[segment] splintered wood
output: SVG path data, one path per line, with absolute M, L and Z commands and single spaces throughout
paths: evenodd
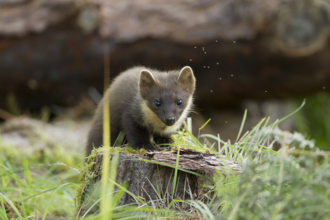
M 179 168 L 205 173 L 213 174 L 214 172 L 219 171 L 224 174 L 228 174 L 229 169 L 231 169 L 237 174 L 241 174 L 241 168 L 238 164 L 223 157 L 219 158 L 213 154 L 201 153 L 189 150 L 180 150 L 179 164 Z M 151 160 L 166 163 L 175 166 L 177 157 L 177 151 L 164 151 L 160 152 L 151 152 L 146 155 L 151 156 Z
M 215 154 L 195 152 L 181 147 L 179 158 L 179 168 L 195 172 L 202 175 L 203 177 L 190 173 L 178 170 L 174 195 L 172 195 L 174 174 L 177 155 L 177 151 L 169 151 L 153 152 L 147 153 L 147 157 L 134 154 L 129 154 L 119 153 L 119 157 L 117 166 L 116 183 L 123 185 L 124 183 L 126 189 L 140 199 L 148 203 L 152 203 L 159 207 L 166 205 L 173 199 L 192 200 L 196 199 L 207 202 L 212 196 L 213 192 L 207 186 L 213 186 L 212 177 L 218 173 L 222 173 L 224 178 L 229 175 L 237 175 L 241 173 L 241 168 L 238 164 L 223 157 L 218 158 Z M 89 209 L 89 213 L 94 213 L 98 212 L 98 206 L 90 207 L 101 197 L 100 192 L 101 169 L 102 165 L 103 154 L 99 153 L 94 160 L 92 169 L 86 173 L 84 185 L 80 197 L 80 205 L 78 215 L 84 215 Z M 137 200 L 125 192 L 119 201 L 118 206 L 133 203 L 140 204 Z M 168 164 L 169 166 L 155 164 L 158 162 Z

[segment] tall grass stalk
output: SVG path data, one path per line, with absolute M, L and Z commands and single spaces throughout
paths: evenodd
M 200 131 L 210 122 L 211 118 L 203 124 L 199 129 L 198 134 L 198 139 L 197 137 L 198 141 L 200 136 Z M 191 127 L 189 131 L 190 131 L 191 134 L 192 132 L 192 128 Z
M 179 163 L 180 147 L 180 145 L 177 150 L 177 155 L 176 162 L 175 171 L 173 183 L 173 187 L 172 196 L 174 196 L 174 194 L 176 186 L 177 176 L 179 164 Z
M 107 220 L 111 218 L 113 202 L 113 195 L 112 193 L 114 189 L 114 184 L 108 181 L 109 176 L 110 154 L 110 142 L 111 144 L 110 135 L 110 107 L 109 98 L 107 92 L 106 92 L 109 85 L 110 74 L 109 57 L 109 47 L 108 43 L 105 39 L 103 43 L 104 51 L 104 88 L 103 111 L 103 144 L 104 148 L 102 164 L 102 172 L 101 187 L 101 191 L 102 195 L 109 195 L 102 199 L 100 204 L 101 216 L 101 220 Z M 118 155 L 114 155 L 111 166 L 110 175 L 110 179 L 115 179 L 116 175 L 116 163 L 118 160 Z
M 239 132 L 237 136 L 236 143 L 238 142 L 240 136 L 244 126 L 247 114 L 247 110 L 245 109 L 243 118 L 240 128 Z

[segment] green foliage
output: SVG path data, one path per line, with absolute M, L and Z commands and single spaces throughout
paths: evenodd
M 318 94 L 310 96 L 306 98 L 306 104 L 304 108 L 294 116 L 295 122 L 295 129 L 300 132 L 309 136 L 315 140 L 318 147 L 325 150 L 330 150 L 330 119 L 329 115 L 330 109 L 330 94 L 323 92 L 318 93 Z M 291 103 L 292 108 L 296 108 L 300 101 L 294 99 Z
M 238 179 L 232 176 L 227 179 L 223 177 L 217 182 L 216 186 L 219 202 L 213 204 L 214 210 L 221 210 L 222 212 L 217 213 L 217 219 L 328 219 L 330 216 L 330 188 L 329 184 L 330 172 L 329 156 L 320 162 L 318 157 L 310 155 L 296 157 L 290 156 L 277 156 L 273 155 L 266 160 L 259 160 L 255 162 L 249 161 L 244 162 L 243 173 Z
M 74 200 L 77 185 L 76 180 L 79 174 L 78 164 L 82 164 L 83 158 L 75 152 L 71 152 L 62 148 L 61 146 L 57 146 L 52 149 L 48 149 L 43 152 L 41 157 L 39 152 L 34 152 L 28 153 L 9 145 L 6 145 L 0 142 L 0 219 L 14 219 L 18 218 L 25 219 L 30 216 L 41 216 L 45 214 L 52 216 L 68 216 L 75 212 Z M 70 167 L 66 164 L 74 164 L 74 167 Z
M 238 162 L 242 167 L 243 173 L 235 176 L 229 168 L 226 175 L 219 173 L 215 175 L 209 186 L 204 186 L 211 190 L 207 194 L 207 202 L 199 197 L 194 200 L 185 200 L 175 199 L 170 201 L 160 195 L 158 201 L 146 202 L 135 196 L 137 202 L 130 205 L 116 206 L 123 194 L 128 192 L 125 184 L 121 185 L 115 182 L 109 177 L 110 183 L 118 187 L 117 191 L 112 192 L 112 219 L 159 219 L 163 218 L 172 219 L 282 219 L 330 219 L 330 152 L 324 152 L 315 147 L 313 142 L 305 139 L 300 133 L 290 133 L 281 131 L 276 127 L 277 123 L 268 124 L 268 119 L 263 119 L 249 133 L 241 134 L 241 128 L 235 143 L 225 142 L 217 136 L 209 134 L 195 137 L 187 130 L 180 131 L 173 136 L 175 149 L 185 147 L 205 152 L 212 152 L 223 155 L 229 159 Z M 94 149 L 79 175 L 76 169 L 84 160 L 77 153 L 65 151 L 61 146 L 57 146 L 44 155 L 43 161 L 36 151 L 30 155 L 0 142 L 0 218 L 4 219 L 46 217 L 58 216 L 76 219 L 76 207 L 80 206 L 84 188 L 95 175 L 92 171 L 94 159 L 98 153 L 104 150 L 103 148 Z M 118 152 L 144 154 L 145 150 L 135 151 L 127 146 L 126 148 L 109 148 L 111 153 Z M 84 219 L 101 219 L 103 213 L 97 213 L 93 215 L 84 216 Z M 276 142 L 282 149 L 278 152 L 272 149 Z M 106 195 L 95 201 L 93 205 L 98 206 L 100 202 Z M 65 167 L 64 161 L 74 165 Z M 181 170 L 177 164 L 171 168 Z M 242 125 L 243 125 L 247 114 L 244 114 Z M 80 180 L 85 180 L 84 185 Z

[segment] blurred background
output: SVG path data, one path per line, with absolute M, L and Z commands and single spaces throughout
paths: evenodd
M 316 146 L 330 151 L 330 101 L 329 97 L 330 83 L 330 2 L 326 0 L 279 0 L 275 1 L 253 0 L 134 0 L 0 0 L 0 114 L 1 142 L 29 151 L 44 154 L 46 147 L 55 148 L 60 145 L 84 154 L 82 150 L 95 108 L 102 97 L 104 78 L 104 53 L 105 45 L 109 45 L 110 59 L 110 74 L 112 79 L 122 71 L 136 65 L 143 65 L 161 70 L 178 69 L 186 65 L 192 66 L 197 80 L 197 88 L 195 96 L 195 112 L 192 116 L 194 134 L 210 117 L 211 120 L 201 133 L 220 134 L 221 139 L 235 141 L 242 121 L 244 110 L 248 110 L 247 119 L 244 127 L 245 131 L 256 125 L 262 118 L 270 116 L 272 122 L 281 118 L 296 110 L 306 98 L 306 104 L 297 114 L 281 123 L 279 128 L 292 132 L 297 131 L 316 141 Z M 46 140 L 41 144 L 39 139 Z

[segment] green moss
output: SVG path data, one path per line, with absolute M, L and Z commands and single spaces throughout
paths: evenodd
M 81 207 L 88 189 L 90 188 L 91 181 L 98 175 L 92 171 L 94 167 L 97 155 L 104 152 L 104 147 L 99 148 L 94 148 L 91 153 L 86 159 L 86 161 L 82 169 L 81 174 L 79 178 L 81 182 L 77 190 L 77 194 L 75 200 L 77 212 L 80 208 Z M 143 156 L 149 151 L 142 149 L 135 150 L 128 145 L 124 147 L 111 147 L 109 150 L 110 154 L 115 152 L 127 154 L 131 155 L 132 154 Z M 174 141 L 171 150 L 177 149 L 177 147 L 182 145 L 187 146 L 187 140 L 189 139 L 189 135 L 183 130 L 178 132 L 171 137 Z M 162 150 L 165 148 L 161 148 L 157 150 Z
M 86 162 L 85 162 L 81 171 L 80 178 L 79 176 L 80 183 L 77 189 L 77 192 L 75 200 L 77 212 L 80 208 L 85 198 L 85 196 L 90 185 L 92 180 L 98 175 L 92 171 L 94 167 L 97 155 L 104 152 L 104 147 L 93 149 L 90 155 L 86 158 Z M 144 149 L 135 150 L 132 148 L 128 146 L 124 147 L 112 147 L 108 150 L 110 150 L 110 154 L 115 152 L 127 154 L 145 155 L 147 151 Z
M 186 145 L 188 144 L 187 141 L 189 138 L 189 134 L 183 129 L 184 130 L 180 130 L 171 136 L 174 142 L 173 145 L 173 147 L 177 148 L 175 147 L 182 145 Z
M 95 176 L 92 171 L 93 168 L 95 163 L 96 157 L 100 149 L 101 148 L 92 150 L 91 154 L 86 158 L 86 162 L 84 164 L 79 178 L 80 182 L 79 186 L 77 188 L 77 192 L 75 200 L 77 211 L 78 211 L 81 206 L 84 199 L 85 192 L 85 188 L 89 188 L 88 187 L 90 184 L 90 182 Z

